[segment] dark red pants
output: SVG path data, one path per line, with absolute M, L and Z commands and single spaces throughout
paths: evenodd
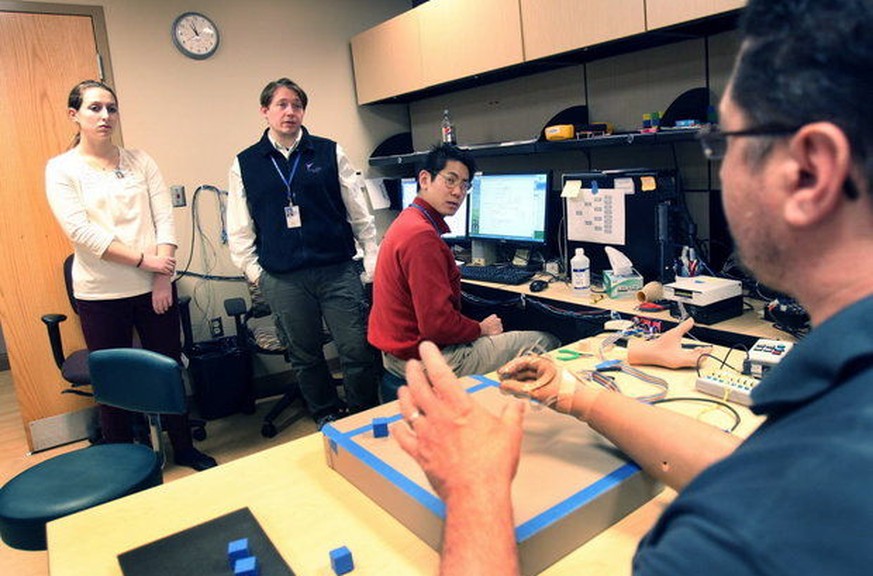
M 180 362 L 181 358 L 180 323 L 174 285 L 174 305 L 166 312 L 160 315 L 154 312 L 151 293 L 125 298 L 106 300 L 77 300 L 78 311 L 87 348 L 91 351 L 112 348 L 128 348 L 134 345 L 134 329 L 139 337 L 142 348 L 163 354 Z M 114 407 L 100 405 L 100 418 L 103 435 L 107 442 L 131 442 L 133 438 L 133 413 Z M 187 415 L 169 415 L 163 420 L 175 453 L 193 447 Z

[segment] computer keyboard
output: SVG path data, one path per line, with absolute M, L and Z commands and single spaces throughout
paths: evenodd
M 461 276 L 465 279 L 502 284 L 508 284 L 515 285 L 522 284 L 528 281 L 534 276 L 535 272 L 506 265 L 493 265 L 481 266 L 465 265 L 460 267 Z

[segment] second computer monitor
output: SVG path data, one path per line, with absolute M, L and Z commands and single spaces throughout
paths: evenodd
M 446 223 L 451 231 L 441 236 L 447 240 L 463 240 L 467 238 L 468 206 L 466 197 L 464 201 L 454 215 L 443 217 Z M 417 179 L 409 177 L 401 179 L 402 203 L 403 208 L 408 207 L 414 200 L 417 194 Z
M 470 206 L 469 213 L 468 236 L 474 240 L 489 240 L 528 244 L 545 244 L 547 229 L 547 207 L 549 188 L 549 172 L 534 172 L 511 174 L 484 174 L 477 177 L 468 197 Z

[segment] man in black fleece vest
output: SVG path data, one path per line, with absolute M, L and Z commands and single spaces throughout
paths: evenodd
M 377 375 L 374 350 L 366 342 L 367 307 L 357 261 L 355 239 L 363 247 L 365 273 L 371 275 L 377 251 L 374 220 L 367 207 L 360 178 L 337 142 L 311 135 L 302 124 L 308 101 L 305 91 L 289 79 L 283 78 L 268 84 L 261 93 L 261 112 L 269 125 L 260 140 L 237 155 L 230 170 L 227 227 L 232 259 L 250 281 L 259 285 L 289 346 L 292 366 L 309 409 L 319 427 L 344 413 L 323 354 L 322 317 L 333 337 L 341 360 L 348 411 L 355 412 L 377 404 Z

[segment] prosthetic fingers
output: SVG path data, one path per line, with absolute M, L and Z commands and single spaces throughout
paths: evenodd
M 577 376 L 570 371 L 557 366 L 553 359 L 547 356 L 539 355 L 526 355 L 514 359 L 497 370 L 501 390 L 514 395 L 532 399 L 561 413 L 570 414 L 572 410 L 575 391 L 577 386 L 580 382 Z

